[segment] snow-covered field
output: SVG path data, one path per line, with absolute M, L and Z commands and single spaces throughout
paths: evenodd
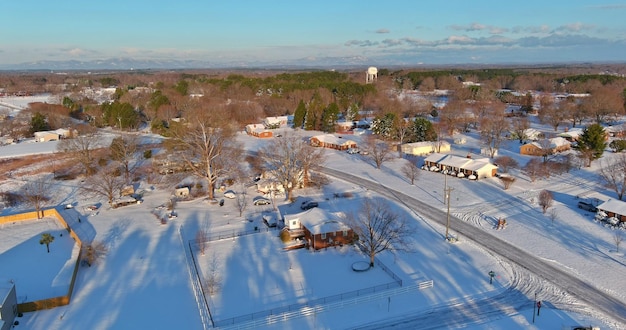
M 18 320 L 22 329 L 120 329 L 124 328 L 199 329 L 203 328 L 184 250 L 199 228 L 207 228 L 212 232 L 238 231 L 264 227 L 260 213 L 270 207 L 250 205 L 241 218 L 232 200 L 227 200 L 223 208 L 200 199 L 176 204 L 178 217 L 163 225 L 151 212 L 168 200 L 174 188 L 142 184 L 144 203 L 115 209 L 102 208 L 93 216 L 82 207 L 105 201 L 80 194 L 79 181 L 60 184 L 51 204 L 75 202 L 75 209 L 61 211 L 71 219 L 81 216 L 82 222 L 69 221 L 83 241 L 103 241 L 110 251 L 95 267 L 80 267 L 71 305 L 28 314 Z M 595 313 L 591 306 L 582 305 L 548 282 L 537 278 L 467 240 L 451 226 L 452 232 L 460 237 L 460 243 L 450 244 L 440 238 L 445 228 L 396 203 L 397 212 L 413 221 L 415 233 L 412 237 L 414 252 L 394 255 L 382 254 L 380 260 L 403 280 L 403 287 L 428 280 L 435 281 L 432 288 L 402 292 L 392 288 L 379 296 L 367 296 L 355 303 L 348 303 L 268 325 L 254 327 L 276 329 L 382 327 L 382 322 L 413 315 L 426 328 L 525 329 L 560 329 L 579 324 L 618 329 L 624 326 L 612 323 L 609 317 Z M 576 208 L 577 197 L 616 198 L 597 181 L 598 165 L 596 161 L 593 166 L 532 183 L 522 177 L 506 192 L 496 178 L 476 182 L 448 177 L 447 185 L 453 188 L 450 212 L 498 237 L 569 270 L 577 276 L 626 302 L 626 270 L 624 253 L 615 252 L 614 230 L 592 221 L 593 215 Z M 363 273 L 355 273 L 350 269 L 352 262 L 367 259 L 351 247 L 314 253 L 302 250 L 283 252 L 276 231 L 261 231 L 257 234 L 211 242 L 204 256 L 194 251 L 204 277 L 216 260 L 222 282 L 221 290 L 209 297 L 214 320 L 223 320 L 392 282 L 379 268 Z M 374 181 L 443 209 L 444 176 L 423 170 L 415 186 L 410 185 L 400 172 L 404 159 L 387 162 L 380 171 L 359 156 L 328 150 L 326 166 Z M 332 212 L 345 212 L 357 207 L 361 197 L 378 198 L 375 193 L 337 179 L 321 190 L 297 191 L 298 195 L 309 195 L 320 202 L 320 206 Z M 22 244 L 22 256 L 46 251 L 34 238 L 41 235 L 41 228 L 21 227 L 20 232 L 27 238 L 24 243 L 0 239 L 0 261 Z M 554 191 L 557 218 L 553 220 L 537 206 L 537 193 L 543 189 Z M 479 149 L 478 141 L 469 133 L 466 145 L 453 145 L 453 153 L 464 156 Z M 499 152 L 525 162 L 517 152 L 518 141 L 509 141 Z M 241 134 L 239 138 L 251 151 L 268 142 Z M 534 292 L 544 304 L 533 325 Z M 21 181 L 0 182 L 0 191 L 16 190 Z M 338 191 L 354 191 L 353 199 L 332 199 L 332 194 Z M 25 277 L 19 267 L 11 267 L 11 273 L 2 272 L 1 277 Z M 496 231 L 494 221 L 501 217 L 507 218 L 507 229 Z M 27 144 L 17 144 L 23 154 L 41 153 Z M 61 241 L 51 243 L 51 251 L 63 251 Z M 32 289 L 18 287 L 18 296 L 24 296 L 19 290 L 47 291 L 34 285 Z M 497 274 L 491 285 L 487 273 L 492 270 Z M 4 209 L 2 214 L 13 213 L 20 210 Z M 279 200 L 282 208 L 290 207 Z

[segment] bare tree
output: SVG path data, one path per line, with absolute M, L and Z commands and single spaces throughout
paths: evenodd
M 482 142 L 489 152 L 490 158 L 494 157 L 498 150 L 500 145 L 504 139 L 504 134 L 509 130 L 509 123 L 505 116 L 503 105 L 496 103 L 489 110 L 488 115 L 483 118 L 480 123 L 480 134 Z
M 499 176 L 500 180 L 503 184 L 504 188 L 504 190 L 508 190 L 513 184 L 516 180 L 514 177 L 508 176 Z
M 205 285 L 210 295 L 214 295 L 220 291 L 222 283 L 221 277 L 219 273 L 219 259 L 214 252 L 209 263 L 209 271 L 207 276 L 205 280 Z
M 239 212 L 239 217 L 241 217 L 243 213 L 246 209 L 248 205 L 248 200 L 244 183 L 241 180 L 239 183 L 240 188 L 235 198 L 236 205 Z
M 65 139 L 60 140 L 57 146 L 57 150 L 67 153 L 83 167 L 84 173 L 88 176 L 93 174 L 94 150 L 98 145 L 98 137 L 94 134 L 88 134 L 84 135 L 80 135 L 73 138 Z
M 137 153 L 139 146 L 139 138 L 135 135 L 122 135 L 122 136 L 114 138 L 110 146 L 111 156 L 112 159 L 120 163 L 123 169 L 125 182 L 130 184 L 130 175 L 135 171 L 135 167 L 139 165 L 136 161 L 137 157 Z
M 551 220 L 551 225 L 554 225 L 554 222 L 559 219 L 558 214 L 558 212 L 554 208 L 550 210 L 549 216 Z
M 296 136 L 287 134 L 283 137 L 275 139 L 265 147 L 260 150 L 258 155 L 262 162 L 261 167 L 274 179 L 281 183 L 287 193 L 286 200 L 293 200 L 293 190 L 299 186 L 303 186 L 305 174 L 308 177 L 308 172 L 312 167 L 319 166 L 324 162 L 323 149 L 311 147 L 308 142 Z M 316 163 L 317 158 L 320 162 Z
M 606 186 L 616 192 L 619 200 L 622 200 L 626 191 L 626 154 L 620 154 L 615 156 L 611 161 L 601 162 L 600 175 L 603 179 Z
M 368 153 L 368 158 L 372 159 L 377 169 L 380 169 L 383 163 L 390 160 L 394 158 L 388 145 L 388 144 L 378 140 L 372 135 L 368 135 L 365 140 L 365 149 Z
M 218 178 L 227 174 L 239 164 L 242 149 L 236 141 L 234 130 L 220 112 L 203 109 L 197 109 L 190 116 L 191 120 L 185 125 L 177 125 L 173 130 L 173 147 L 195 176 L 208 180 L 208 198 L 213 200 L 215 188 Z
M 531 182 L 535 182 L 539 178 L 545 178 L 547 169 L 545 165 L 540 158 L 533 158 L 521 169 L 522 173 L 528 176 Z
M 536 142 L 541 150 L 539 152 L 543 159 L 543 163 L 547 163 L 550 157 L 550 156 L 554 155 L 555 151 L 555 148 L 550 139 L 544 138 Z
M 419 173 L 420 169 L 417 164 L 415 160 L 410 160 L 406 163 L 405 163 L 401 170 L 402 170 L 402 172 L 407 178 L 410 182 L 411 185 L 414 185 L 415 180 L 419 177 Z
M 553 204 L 553 195 L 550 191 L 546 190 L 542 190 L 539 194 L 538 198 L 538 202 L 539 204 L 542 208 L 542 212 L 545 214 L 548 208 L 552 206 Z
M 119 172 L 119 168 L 113 165 L 109 165 L 102 168 L 100 168 L 96 173 L 85 180 L 85 184 L 81 187 L 84 191 L 98 195 L 107 198 L 108 203 L 111 205 L 114 199 L 120 195 L 121 191 L 125 184 L 125 183 Z
M 499 156 L 494 159 L 494 163 L 497 164 L 499 170 L 500 170 L 504 173 L 508 173 L 509 169 L 518 168 L 519 164 L 516 160 L 509 156 Z
M 375 199 L 365 198 L 362 204 L 355 213 L 350 213 L 346 215 L 346 220 L 348 225 L 354 232 L 357 236 L 364 251 L 370 258 L 370 267 L 374 267 L 375 256 L 384 251 L 402 251 L 410 249 L 407 238 L 413 233 L 406 219 L 393 212 L 389 203 L 379 199 Z
M 21 196 L 25 201 L 30 206 L 34 208 L 37 214 L 37 218 L 39 219 L 43 217 L 43 212 L 42 210 L 48 200 L 49 201 L 52 190 L 52 186 L 51 179 L 47 176 L 41 176 L 28 182 L 22 187 L 21 192 Z
M 105 244 L 99 241 L 95 241 L 88 244 L 84 244 L 82 247 L 82 252 L 81 254 L 82 262 L 90 267 L 95 264 L 107 254 L 108 250 Z
M 613 234 L 613 239 L 616 246 L 616 252 L 619 252 L 619 247 L 621 243 L 623 240 L 623 236 L 621 231 L 615 231 L 614 236 Z
M 198 246 L 199 251 L 201 255 L 205 255 L 208 244 L 207 238 L 208 236 L 207 232 L 203 229 L 199 229 L 196 233 L 195 239 Z
M 531 128 L 530 127 L 530 122 L 527 117 L 515 117 L 512 121 L 511 123 L 512 129 L 520 143 L 521 144 L 528 138 L 526 135 L 527 129 Z

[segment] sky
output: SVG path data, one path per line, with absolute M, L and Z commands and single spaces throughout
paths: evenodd
M 374 64 L 434 64 L 584 62 L 623 61 L 626 53 L 626 25 L 622 19 L 626 14 L 626 1 L 494 1 L 478 0 L 416 1 L 412 0 L 382 1 L 367 0 L 317 1 L 258 0 L 218 1 L 185 0 L 175 1 L 149 0 L 121 1 L 23 0 L 25 1 L 3 1 L 0 20 L 0 66 L 36 61 L 99 60 L 113 58 L 126 58 L 160 60 L 197 60 L 215 63 L 255 62 L 302 62 L 338 58 L 362 58 Z

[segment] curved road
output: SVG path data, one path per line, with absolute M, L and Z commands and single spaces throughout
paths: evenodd
M 594 309 L 603 313 L 614 320 L 626 325 L 626 306 L 618 299 L 570 274 L 565 270 L 553 266 L 519 248 L 508 243 L 456 217 L 450 214 L 450 222 L 454 221 L 455 231 L 460 233 L 477 244 L 536 275 L 562 289 Z M 397 200 L 424 217 L 445 226 L 447 217 L 446 213 L 412 197 L 374 182 L 344 172 L 322 167 L 321 172 L 329 175 L 363 187 L 380 194 L 388 198 Z M 409 319 L 389 321 L 391 323 L 406 324 Z M 393 326 L 393 324 L 386 324 L 386 326 Z

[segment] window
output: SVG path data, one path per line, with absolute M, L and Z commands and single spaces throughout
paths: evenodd
M 296 222 L 298 221 L 294 220 L 292 222 L 292 226 L 296 226 Z
M 322 233 L 321 236 L 322 241 L 324 239 L 326 239 L 326 233 Z
M 348 235 L 348 230 L 343 230 L 343 237 L 347 237 Z

